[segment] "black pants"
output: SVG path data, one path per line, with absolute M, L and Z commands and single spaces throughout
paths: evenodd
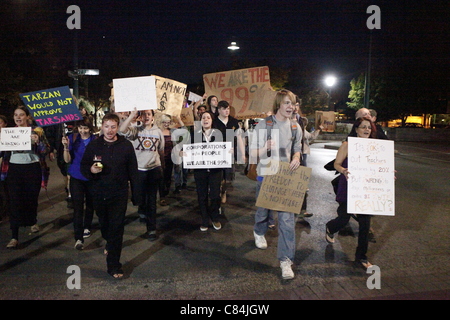
M 160 197 L 166 197 L 169 193 L 171 185 L 172 179 L 173 166 L 174 166 L 172 161 L 169 157 L 169 159 L 164 159 L 165 163 L 164 169 L 163 172 L 163 178 L 161 179 L 160 190 Z
M 360 214 L 356 216 L 359 226 L 358 240 L 358 244 L 355 255 L 355 260 L 367 259 L 368 243 L 369 243 L 368 236 L 370 228 L 371 215 Z M 326 225 L 331 233 L 335 233 L 345 227 L 349 221 L 351 217 L 351 215 L 347 213 L 347 202 L 340 202 L 337 211 L 338 217 L 334 219 L 329 221 Z
M 38 200 L 41 187 L 42 173 L 39 162 L 28 164 L 16 164 L 10 163 L 9 166 L 6 184 L 10 198 L 9 205 L 10 203 L 10 226 L 13 238 L 18 240 L 18 231 L 20 226 L 31 226 L 37 223 L 37 216 Z
M 149 171 L 138 170 L 138 181 L 136 185 L 136 190 L 140 195 L 141 202 L 138 209 L 138 213 L 145 216 L 147 225 L 147 231 L 156 231 L 157 198 L 157 193 L 161 183 L 162 177 L 161 167 L 157 167 Z
M 207 227 L 209 226 L 209 222 L 210 218 L 213 222 L 218 222 L 219 218 L 219 210 L 221 201 L 220 192 L 221 186 L 221 182 L 223 178 L 223 169 L 194 169 L 194 177 L 196 184 L 196 188 L 198 197 L 198 201 L 201 213 L 202 219 L 202 226 Z
M 83 233 L 84 229 L 91 229 L 92 222 L 94 213 L 92 196 L 88 189 L 89 182 L 70 177 L 70 190 L 72 198 L 74 211 L 73 221 L 74 229 L 74 234 L 75 240 L 79 240 L 83 241 Z
M 128 190 L 122 195 L 106 199 L 94 198 L 93 205 L 94 203 L 94 208 L 98 216 L 102 236 L 107 242 L 105 249 L 109 252 L 106 259 L 107 263 L 107 271 L 110 273 L 119 271 L 122 266 L 120 262 L 124 230 L 124 222 L 127 209 L 128 197 Z

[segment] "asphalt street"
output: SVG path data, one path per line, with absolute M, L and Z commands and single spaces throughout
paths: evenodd
M 282 280 L 279 264 L 276 258 L 277 230 L 267 233 L 268 250 L 259 250 L 254 246 L 253 227 L 255 209 L 254 183 L 239 172 L 227 198 L 227 203 L 222 205 L 222 229 L 218 231 L 211 228 L 206 232 L 199 231 L 200 221 L 193 175 L 188 176 L 188 188 L 177 195 L 170 194 L 167 207 L 158 206 L 158 240 L 151 242 L 145 237 L 145 225 L 140 222 L 136 207 L 129 203 L 126 219 L 122 259 L 125 275 L 123 280 L 117 281 L 106 273 L 106 262 L 103 253 L 104 241 L 101 237 L 96 216 L 91 237 L 86 239 L 84 251 L 74 250 L 72 211 L 66 207 L 63 179 L 56 167 L 52 162 L 49 189 L 41 191 L 38 213 L 39 233 L 30 233 L 29 227 L 20 229 L 20 247 L 15 250 L 5 249 L 10 237 L 9 223 L 0 223 L 0 300 L 7 300 L 236 300 L 275 300 L 444 299 L 450 299 L 450 253 L 448 239 L 450 224 L 450 208 L 448 198 L 450 191 L 450 150 L 447 143 L 396 143 L 396 213 L 394 217 L 377 216 L 372 219 L 377 242 L 369 245 L 368 259 L 381 270 L 381 289 L 368 289 L 367 282 L 370 275 L 353 264 L 358 229 L 357 222 L 351 220 L 349 228 L 336 236 L 336 243 L 330 246 L 325 240 L 325 223 L 335 217 L 337 205 L 330 182 L 335 175 L 322 167 L 335 157 L 340 142 L 320 141 L 313 144 L 307 165 L 312 168 L 312 176 L 309 186 L 308 210 L 314 214 L 311 218 L 299 219 L 296 225 L 297 248 L 294 268 L 296 276 L 293 280 Z M 73 265 L 80 271 L 80 288 L 69 288 Z

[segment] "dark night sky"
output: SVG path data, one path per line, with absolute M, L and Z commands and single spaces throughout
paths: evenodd
M 1 0 L 8 2 L 13 9 L 12 21 L 17 19 L 35 24 L 35 32 L 40 32 L 40 18 L 51 22 L 53 35 L 62 43 L 61 54 L 71 55 L 73 32 L 66 27 L 66 21 L 69 16 L 66 12 L 68 6 L 74 4 L 81 8 L 81 29 L 79 33 L 79 60 L 81 66 L 96 68 L 119 47 L 124 49 L 123 55 L 132 59 L 137 72 L 135 76 L 154 74 L 186 83 L 201 81 L 202 75 L 231 65 L 231 55 L 227 47 L 231 41 L 236 41 L 241 48 L 237 54 L 238 58 L 256 61 L 271 60 L 288 65 L 306 62 L 315 64 L 319 69 L 318 79 L 330 71 L 347 81 L 365 70 L 367 64 L 369 37 L 366 21 L 371 15 L 365 12 L 369 5 L 378 5 L 381 10 L 381 30 L 373 30 L 373 59 L 389 59 L 395 64 L 405 64 L 405 68 L 417 67 L 432 70 L 429 74 L 441 77 L 448 82 L 450 47 L 449 33 L 450 9 L 447 1 L 378 1 L 350 0 L 234 1 L 186 1 L 182 0 L 130 1 L 74 0 L 68 1 L 38 0 Z M 29 11 L 30 4 L 38 14 Z

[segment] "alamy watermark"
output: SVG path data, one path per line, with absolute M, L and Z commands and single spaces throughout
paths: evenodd
M 72 15 L 67 19 L 66 24 L 67 28 L 71 30 L 76 29 L 81 29 L 81 11 L 78 5 L 72 5 L 67 8 L 66 13 Z
M 70 265 L 67 269 L 66 274 L 71 274 L 68 278 L 66 282 L 66 284 L 67 288 L 71 290 L 76 289 L 81 289 L 81 270 L 79 266 L 75 265 Z
M 379 267 L 375 265 L 373 265 L 368 268 L 367 267 L 366 273 L 372 275 L 367 278 L 366 285 L 368 289 L 381 289 L 381 272 Z
M 373 29 L 381 29 L 381 11 L 379 7 L 375 5 L 372 5 L 367 8 L 366 13 L 371 13 L 372 15 L 367 19 L 366 24 L 367 28 L 372 30 Z

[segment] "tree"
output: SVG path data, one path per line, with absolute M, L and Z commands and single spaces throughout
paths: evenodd
M 355 78 L 350 81 L 350 85 L 351 89 L 350 89 L 348 97 L 350 101 L 346 103 L 349 108 L 357 110 L 364 107 L 365 85 L 365 76 L 362 72 L 355 80 Z

